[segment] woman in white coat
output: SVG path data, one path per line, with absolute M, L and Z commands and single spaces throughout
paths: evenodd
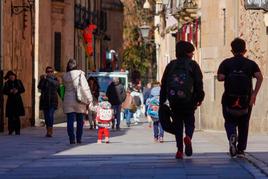
M 75 144 L 75 138 L 76 138 L 76 141 L 80 145 L 83 131 L 83 117 L 85 113 L 86 115 L 88 108 L 88 104 L 81 103 L 77 101 L 77 96 L 76 98 L 77 90 L 76 91 L 78 84 L 79 86 L 79 81 L 82 88 L 83 94 L 83 98 L 90 103 L 92 102 L 92 97 L 91 92 L 86 79 L 85 74 L 83 71 L 77 69 L 77 64 L 76 60 L 72 59 L 70 59 L 67 64 L 66 72 L 63 76 L 63 82 L 65 87 L 65 91 L 63 103 L 63 110 L 66 115 L 67 113 L 67 130 L 70 142 L 70 144 Z M 74 131 L 74 121 L 76 118 L 77 124 L 76 137 L 75 136 Z

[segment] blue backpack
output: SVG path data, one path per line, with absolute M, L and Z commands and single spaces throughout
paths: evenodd
M 154 97 L 150 97 L 148 100 L 148 105 L 147 114 L 152 117 L 154 121 L 159 120 L 159 114 L 158 116 L 159 107 L 160 99 L 159 101 L 159 96 L 152 96 Z

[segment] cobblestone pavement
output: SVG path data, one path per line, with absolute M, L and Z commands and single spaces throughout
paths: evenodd
M 4 179 L 55 178 L 69 179 L 70 178 L 80 179 L 89 178 L 107 178 L 111 179 L 122 178 L 203 178 L 268 178 L 267 170 L 268 156 L 268 135 L 252 135 L 249 137 L 248 152 L 245 159 L 236 158 L 232 160 L 228 155 L 228 144 L 224 133 L 212 131 L 195 131 L 193 142 L 194 152 L 193 156 L 182 160 L 177 160 L 174 158 L 176 150 L 174 136 L 165 133 L 165 143 L 153 143 L 152 129 L 147 127 L 147 123 L 141 123 L 130 128 L 122 128 L 121 131 L 111 131 L 111 138 L 109 144 L 96 144 L 97 136 L 97 131 L 84 128 L 83 143 L 79 145 L 70 145 L 68 140 L 65 123 L 55 126 L 53 138 L 44 138 L 45 129 L 38 127 L 22 129 L 20 136 L 9 136 L 6 134 L 0 134 L 0 178 Z

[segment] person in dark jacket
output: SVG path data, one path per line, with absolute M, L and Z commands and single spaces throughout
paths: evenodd
M 160 102 L 160 107 L 166 104 L 168 99 L 171 110 L 173 121 L 173 125 L 174 129 L 173 134 L 175 134 L 177 147 L 176 159 L 183 159 L 183 140 L 185 145 L 185 153 L 188 157 L 192 155 L 192 147 L 191 140 L 194 132 L 195 124 L 195 118 L 194 113 L 197 107 L 200 106 L 204 98 L 203 84 L 202 77 L 203 79 L 202 73 L 198 64 L 192 59 L 194 50 L 194 46 L 189 42 L 183 41 L 179 41 L 176 45 L 176 55 L 177 59 L 171 61 L 166 67 L 161 81 Z M 173 98 L 169 98 L 170 95 L 181 95 L 181 91 L 177 91 L 177 92 L 173 94 L 174 91 L 168 91 L 170 83 L 175 83 L 173 82 L 177 80 L 180 85 L 182 76 L 178 76 L 179 80 L 170 79 L 174 74 L 172 73 L 177 67 L 181 67 L 184 63 L 184 68 L 187 68 L 188 72 L 187 73 L 192 80 L 192 86 L 188 93 L 191 91 L 192 96 L 187 99 L 187 103 L 181 104 L 180 100 L 176 101 L 172 101 Z M 183 129 L 185 125 L 185 136 L 183 139 Z M 185 65 L 188 64 L 188 67 Z
M 25 116 L 25 112 L 22 99 L 21 94 L 25 92 L 25 89 L 21 80 L 18 80 L 16 75 L 13 71 L 8 71 L 4 78 L 6 80 L 7 80 L 4 85 L 4 89 L 3 90 L 4 94 L 8 96 L 6 104 L 6 116 L 8 119 L 8 127 L 9 135 L 13 135 L 14 130 L 16 135 L 20 135 L 20 127 L 21 129 L 20 116 Z
M 112 82 L 108 87 L 106 93 L 107 98 L 108 96 L 108 100 L 111 104 L 114 110 L 114 114 L 116 119 L 116 129 L 119 130 L 120 130 L 120 122 L 121 114 L 120 116 L 121 110 L 121 105 L 124 101 L 126 98 L 126 92 L 123 85 L 120 82 L 119 78 L 115 77 L 114 77 Z M 115 119 L 113 119 L 112 124 L 112 128 L 114 128 L 115 123 Z
M 47 137 L 52 137 L 53 132 L 54 114 L 54 113 L 58 106 L 58 97 L 57 92 L 59 85 L 59 83 L 56 77 L 53 75 L 54 71 L 52 67 L 48 66 L 47 68 L 46 66 L 46 73 L 45 75 L 41 75 L 40 80 L 37 88 L 41 90 L 40 103 L 40 109 L 43 110 L 45 121 L 47 131 L 46 136 Z

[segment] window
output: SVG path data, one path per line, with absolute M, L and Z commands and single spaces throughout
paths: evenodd
M 54 37 L 54 67 L 56 71 L 61 71 L 61 32 L 55 32 Z

